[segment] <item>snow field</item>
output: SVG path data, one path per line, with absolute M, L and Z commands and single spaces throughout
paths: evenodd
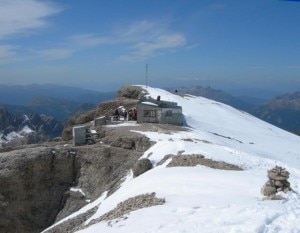
M 186 155 L 195 154 L 201 154 L 210 159 L 227 162 L 242 167 L 244 171 L 229 171 L 213 169 L 198 165 L 194 167 L 166 167 L 167 162 L 135 178 L 129 173 L 119 190 L 108 197 L 103 196 L 97 204 L 99 207 L 97 211 L 86 223 L 87 224 L 113 209 L 121 202 L 129 198 L 142 194 L 155 192 L 158 198 L 165 198 L 166 204 L 159 206 L 154 206 L 134 211 L 120 219 L 107 222 L 100 222 L 90 226 L 78 232 L 85 233 L 99 232 L 112 233 L 120 232 L 125 233 L 160 233 L 239 232 L 276 233 L 300 232 L 300 138 L 243 112 L 226 105 L 200 97 L 187 96 L 183 97 L 158 89 L 143 86 L 154 99 L 159 95 L 164 100 L 177 102 L 182 108 L 186 123 L 189 127 L 188 131 L 175 132 L 171 134 L 164 134 L 156 132 L 140 132 L 156 142 L 142 157 L 150 159 L 154 165 L 158 164 L 165 155 L 182 153 Z M 289 180 L 294 191 L 283 195 L 286 199 L 279 201 L 264 201 L 260 189 L 267 180 L 267 170 L 276 165 L 284 167 L 291 173 Z

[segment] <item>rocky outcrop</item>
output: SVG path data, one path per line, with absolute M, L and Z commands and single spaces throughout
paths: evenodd
M 281 167 L 277 166 L 268 171 L 268 176 L 269 180 L 263 186 L 261 191 L 263 195 L 268 197 L 270 199 L 274 199 L 276 200 L 281 198 L 276 194 L 281 191 L 286 193 L 291 190 L 290 184 L 288 181 L 289 176 L 289 172 L 285 169 Z
M 104 191 L 108 191 L 108 196 L 120 187 L 119 186 L 124 178 L 145 150 L 153 144 L 141 134 L 130 132 L 128 128 L 118 127 L 103 129 L 102 136 L 96 139 L 96 144 L 77 147 L 70 145 L 64 145 L 57 143 L 49 143 L 42 146 L 35 145 L 28 148 L 18 149 L 0 154 L 0 232 L 16 232 L 29 233 L 39 232 L 54 223 L 76 211 L 85 205 L 99 197 Z M 88 215 L 93 213 L 92 209 L 91 211 L 84 215 L 66 222 L 63 226 L 59 226 L 57 230 L 48 232 L 68 232 L 61 229 L 71 229 L 85 221 Z M 129 144 L 134 146 L 128 147 Z
M 134 165 L 132 169 L 133 173 L 133 176 L 136 177 L 140 175 L 153 168 L 153 166 L 150 160 L 146 158 L 145 158 L 138 160 Z
M 64 192 L 76 181 L 75 156 L 77 155 L 69 153 L 66 149 L 59 149 L 43 147 L 24 149 L 0 154 L 0 232 L 30 232 L 34 233 L 39 231 L 53 222 L 60 209 L 62 209 L 64 204 Z
M 108 221 L 121 218 L 126 218 L 125 215 L 131 212 L 136 210 L 153 206 L 158 205 L 162 205 L 165 203 L 165 199 L 155 197 L 156 193 L 152 193 L 139 195 L 128 199 L 120 203 L 112 210 L 102 216 L 98 219 L 93 222 L 92 220 L 91 224 L 92 224 L 103 221 Z M 110 224 L 110 222 L 107 223 Z
M 145 92 L 141 87 L 137 86 L 124 86 L 118 91 L 117 96 L 119 98 L 123 98 L 139 100 L 137 99 L 143 99 L 146 93 Z
M 161 165 L 170 159 L 170 161 L 167 165 L 167 167 L 178 167 L 195 166 L 200 165 L 208 167 L 215 169 L 225 170 L 229 170 L 242 171 L 243 169 L 236 165 L 227 163 L 222 161 L 216 161 L 209 159 L 205 158 L 204 156 L 199 154 L 185 155 L 179 154 L 181 155 L 166 155 L 157 165 Z
M 125 215 L 129 215 L 133 211 L 157 205 L 161 205 L 165 204 L 165 199 L 156 197 L 156 193 L 151 193 L 143 194 L 133 197 L 129 198 L 126 200 L 117 204 L 116 208 L 112 210 L 101 216 L 97 219 L 92 220 L 89 224 L 90 225 L 103 221 L 108 221 L 108 225 L 113 225 L 113 221 L 117 222 L 123 219 L 129 218 Z M 71 220 L 66 221 L 59 225 L 51 228 L 45 231 L 47 233 L 74 232 L 85 228 L 88 226 L 85 224 L 80 224 L 84 222 L 96 212 L 95 207 L 83 214 L 79 215 L 75 217 Z

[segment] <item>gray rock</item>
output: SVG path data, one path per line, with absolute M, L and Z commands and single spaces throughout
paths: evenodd
M 283 186 L 283 187 L 290 188 L 290 182 L 286 180 L 284 180 L 283 182 L 282 180 Z
M 0 232 L 13 232 L 32 233 L 39 232 L 51 225 L 55 222 L 77 210 L 87 203 L 88 198 L 91 202 L 105 191 L 109 189 L 109 195 L 115 191 L 119 186 L 123 178 L 143 153 L 136 150 L 130 150 L 119 147 L 108 146 L 110 143 L 116 140 L 121 134 L 118 130 L 122 131 L 122 138 L 126 138 L 126 132 L 121 129 L 111 129 L 116 132 L 109 134 L 108 132 L 109 139 L 107 144 L 99 142 L 93 145 L 87 145 L 78 147 L 68 146 L 52 143 L 56 147 L 51 147 L 46 144 L 42 146 L 37 145 L 22 149 L 17 149 L 0 154 Z M 85 197 L 77 192 L 69 192 L 70 187 L 74 187 L 81 188 L 86 195 Z M 145 139 L 144 135 L 130 133 L 129 138 L 136 137 L 138 142 L 138 135 Z M 86 217 L 76 220 L 76 224 L 82 224 L 78 221 L 84 221 Z M 145 149 L 147 149 L 147 140 L 142 138 L 145 142 Z M 104 140 L 106 137 L 98 140 Z M 56 232 L 65 232 L 59 230 Z
M 145 158 L 144 159 L 138 160 L 133 167 L 133 169 L 132 167 L 134 177 L 136 177 L 153 168 L 153 166 L 150 160 Z
M 128 213 L 133 211 L 136 210 L 153 206 L 158 205 L 162 205 L 165 203 L 165 199 L 163 199 L 155 197 L 155 193 L 152 193 L 148 194 L 144 194 L 133 197 L 130 198 L 118 204 L 116 208 L 103 215 L 99 218 L 99 221 L 106 221 L 111 220 L 122 217 L 123 216 Z
M 277 191 L 275 187 L 270 186 L 266 184 L 262 187 L 262 190 L 261 191 L 263 195 L 268 196 L 275 195 Z
M 184 155 L 180 154 L 181 155 L 167 155 L 157 164 L 159 165 L 163 164 L 165 162 L 169 159 L 172 158 L 171 162 L 166 166 L 169 167 L 175 167 L 194 166 L 201 165 L 209 167 L 214 169 L 229 170 L 242 171 L 240 170 L 244 170 L 236 165 L 235 165 L 223 162 L 224 161 L 216 161 L 209 159 L 205 158 L 203 155 L 199 154 Z
M 85 196 L 78 192 L 77 192 L 68 191 L 64 193 L 63 199 L 67 200 L 66 201 L 64 205 L 64 207 L 58 214 L 55 220 L 55 222 L 56 222 L 66 217 L 71 213 L 69 212 L 74 212 L 81 208 L 87 204 Z
M 283 168 L 278 166 L 275 167 L 268 171 L 268 178 L 272 180 L 279 180 L 277 181 L 287 180 L 289 177 L 289 172 Z
M 0 210 L 0 232 L 38 232 L 43 228 L 53 223 L 59 210 L 64 206 L 63 194 L 74 181 L 76 177 L 74 164 L 75 156 L 67 153 L 67 150 L 55 151 L 51 148 L 42 147 L 38 147 L 3 153 L 0 154 L 0 195 L 1 199 Z
M 284 186 L 283 181 L 276 180 L 275 182 L 275 186 L 278 187 L 283 187 Z
M 272 180 L 278 181 L 282 181 L 288 179 L 288 177 L 280 175 L 279 174 L 272 171 L 268 171 L 268 178 Z

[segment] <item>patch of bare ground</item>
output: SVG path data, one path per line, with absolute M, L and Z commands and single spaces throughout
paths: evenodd
M 165 203 L 165 199 L 155 197 L 156 192 L 151 192 L 153 193 L 144 194 L 133 197 L 126 200 L 118 204 L 114 209 L 103 215 L 99 218 L 95 220 L 91 221 L 90 225 L 103 221 L 108 221 L 108 225 L 112 223 L 109 221 L 120 219 L 124 219 L 128 218 L 125 215 L 133 211 L 140 209 L 158 205 L 162 205 Z
M 203 155 L 197 154 L 188 155 L 184 155 L 180 154 L 182 155 L 167 155 L 162 159 L 158 165 L 161 165 L 171 158 L 172 159 L 168 165 L 166 166 L 169 167 L 179 167 L 194 166 L 201 165 L 215 169 L 226 170 L 232 170 L 239 171 L 243 170 L 243 169 L 236 165 L 227 163 L 222 161 L 216 161 L 209 159 L 205 158 Z

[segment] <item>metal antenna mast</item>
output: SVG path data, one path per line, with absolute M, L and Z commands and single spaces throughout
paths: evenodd
M 148 85 L 148 64 L 146 64 L 146 89 Z

